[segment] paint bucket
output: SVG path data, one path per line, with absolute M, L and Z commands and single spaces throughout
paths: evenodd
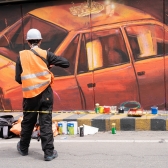
M 114 114 L 117 112 L 117 106 L 111 106 L 111 113 Z
M 111 130 L 112 134 L 116 134 L 116 124 L 114 123 L 112 123 L 112 129 Z
M 69 135 L 76 135 L 77 133 L 78 125 L 77 121 L 70 121 L 72 122 L 68 122 L 67 125 L 67 130 Z
M 124 113 L 124 109 L 125 108 L 121 107 L 118 109 L 118 113 Z
M 79 131 L 79 133 L 80 137 L 84 137 L 84 127 L 82 126 L 78 127 L 80 128 Z
M 58 134 L 60 135 L 67 134 L 67 121 L 62 121 L 58 122 Z
M 99 112 L 102 114 L 104 111 L 104 107 L 103 106 L 99 106 Z
M 105 114 L 109 114 L 111 109 L 111 107 L 109 106 L 104 106 L 104 112 Z
M 99 113 L 99 103 L 96 103 L 95 106 L 95 112 L 98 113 Z
M 158 112 L 158 107 L 153 106 L 152 108 L 151 106 L 151 113 L 153 114 L 157 114 Z

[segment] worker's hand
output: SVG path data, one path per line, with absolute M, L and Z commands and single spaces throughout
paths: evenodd
M 49 68 L 50 69 L 55 65 L 50 65 Z

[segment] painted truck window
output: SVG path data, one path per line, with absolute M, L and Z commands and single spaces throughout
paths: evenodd
M 31 15 L 27 15 L 24 19 L 23 21 L 24 29 L 24 35 L 26 35 L 26 33 L 30 28 L 34 28 L 39 29 L 42 35 L 43 40 L 42 41 L 41 48 L 46 49 L 50 49 L 50 51 L 54 52 L 56 49 L 61 43 L 67 35 L 69 33 L 66 30 L 58 26 L 53 24 L 40 19 L 35 17 Z
M 123 38 L 119 29 L 114 29 L 110 30 L 107 30 L 92 32 L 91 37 L 90 34 L 84 34 L 82 38 L 81 47 L 80 51 L 78 69 L 78 73 L 84 73 L 93 70 L 105 68 L 113 66 L 116 66 L 124 63 L 129 62 L 129 58 L 127 52 Z
M 78 63 L 78 70 L 77 68 L 78 74 L 85 73 L 89 71 L 88 66 L 87 52 L 86 49 L 86 39 L 90 39 L 89 38 L 90 33 L 86 34 L 85 33 L 82 37 L 80 48 L 79 58 Z
M 62 54 L 61 56 L 65 57 L 66 59 L 70 60 L 70 67 L 68 68 L 61 68 L 57 66 L 53 66 L 51 70 L 53 72 L 54 76 L 67 76 L 72 75 L 74 74 L 75 64 L 75 60 L 77 48 L 79 39 L 79 35 L 77 36 L 73 39 L 65 50 Z
M 26 49 L 30 49 L 29 48 L 26 41 L 25 42 L 26 36 L 26 32 L 31 28 L 36 28 L 40 30 L 42 34 L 43 40 L 43 42 L 41 46 L 44 49 L 50 49 L 51 51 L 55 51 L 56 49 L 68 34 L 67 31 L 57 26 L 42 20 L 33 16 L 29 15 L 23 18 L 23 25 L 22 25 L 21 21 L 22 20 L 19 21 L 8 30 L 0 40 L 0 44 L 1 46 L 6 48 L 7 49 L 11 51 L 9 52 L 14 52 L 15 54 L 24 49 L 24 46 Z M 22 31 L 22 27 L 23 26 L 23 29 L 25 31 Z
M 135 60 L 145 59 L 157 56 L 161 56 L 164 55 L 164 30 L 161 26 L 155 25 L 143 25 L 139 26 L 131 26 L 126 28 L 126 30 L 131 47 L 133 55 Z

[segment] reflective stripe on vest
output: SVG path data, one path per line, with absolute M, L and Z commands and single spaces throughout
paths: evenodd
M 48 82 L 39 83 L 41 84 L 36 84 L 36 85 L 24 88 L 21 89 L 24 91 L 29 91 L 40 88 L 40 87 L 50 84 L 50 81 L 46 81 Z
M 47 71 L 43 71 L 45 72 L 41 72 L 33 74 L 26 75 L 21 77 L 22 80 L 24 80 L 38 77 L 48 75 L 46 74 L 51 74 Z

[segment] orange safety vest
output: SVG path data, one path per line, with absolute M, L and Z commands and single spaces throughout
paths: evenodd
M 38 95 L 42 92 L 53 82 L 54 78 L 53 74 L 49 70 L 45 62 L 39 57 L 29 50 L 22 50 L 24 51 L 20 51 L 20 58 L 22 69 L 23 71 L 21 75 L 22 85 L 23 97 L 26 98 L 30 98 L 34 97 Z M 46 60 L 47 55 L 47 51 L 41 49 L 37 47 L 33 49 L 40 55 L 40 56 L 45 58 Z

